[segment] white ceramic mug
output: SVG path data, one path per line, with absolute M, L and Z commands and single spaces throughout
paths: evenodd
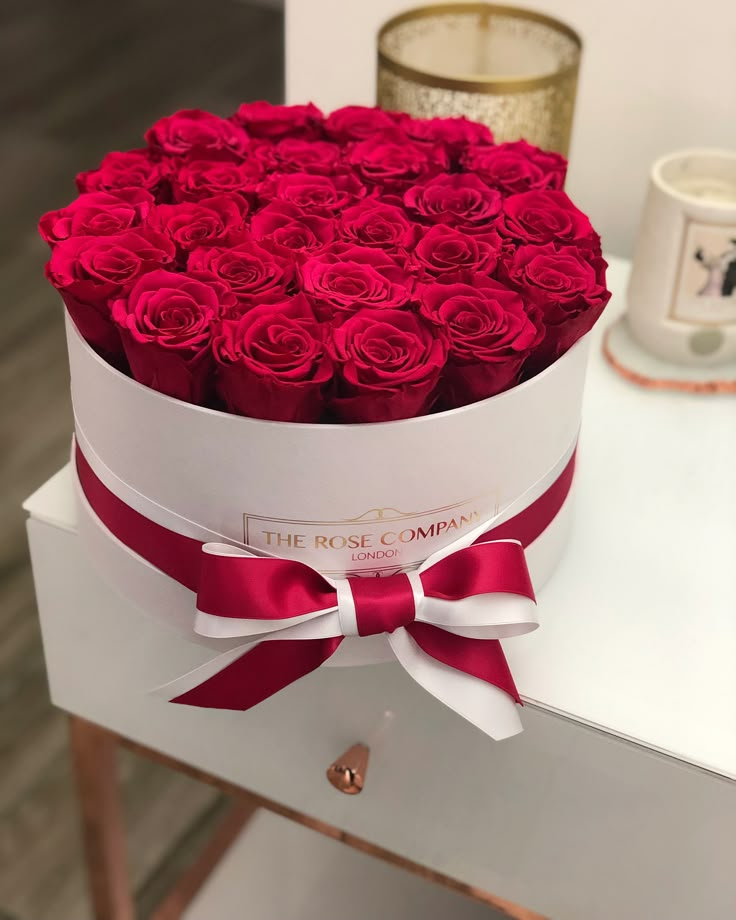
M 690 365 L 716 365 L 736 359 L 736 151 L 702 149 L 677 152 L 660 158 L 652 166 L 649 189 L 637 240 L 628 292 L 628 322 L 633 336 L 651 353 L 668 362 Z

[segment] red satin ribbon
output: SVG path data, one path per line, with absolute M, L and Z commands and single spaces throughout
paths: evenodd
M 400 627 L 408 627 L 415 620 L 415 607 L 414 592 L 407 575 L 399 573 L 391 577 L 393 581 L 391 595 L 387 598 L 384 586 L 380 583 L 383 579 L 369 578 L 353 578 L 350 583 L 359 635 L 365 636 L 391 632 Z
M 315 569 L 293 560 L 214 555 L 202 552 L 203 542 L 173 532 L 143 516 L 112 493 L 98 478 L 77 445 L 76 462 L 80 483 L 88 502 L 105 527 L 126 546 L 173 579 L 198 594 L 197 609 L 220 617 L 282 619 L 337 606 L 336 590 Z M 516 593 L 534 598 L 521 547 L 512 543 L 492 543 L 497 540 L 516 539 L 525 547 L 544 531 L 559 511 L 569 491 L 573 477 L 575 454 L 547 491 L 514 518 L 480 536 L 473 545 L 444 558 L 420 575 L 426 595 L 453 601 L 473 595 L 498 592 Z M 425 653 L 441 662 L 494 685 L 521 702 L 499 641 L 464 638 L 428 624 L 415 622 L 412 589 L 405 574 L 378 579 L 351 579 L 360 636 L 389 632 L 403 625 Z M 325 639 L 277 640 L 263 641 L 198 686 L 175 698 L 173 702 L 205 707 L 243 710 L 251 707 L 319 667 L 336 651 L 344 637 L 338 636 Z

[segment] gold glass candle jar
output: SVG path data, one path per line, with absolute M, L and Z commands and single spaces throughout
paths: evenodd
M 411 9 L 389 20 L 379 31 L 377 101 L 381 108 L 404 111 L 417 118 L 463 116 L 489 125 L 497 142 L 524 139 L 543 148 L 568 156 L 582 44 L 576 32 L 555 18 L 519 8 L 481 3 L 447 3 Z

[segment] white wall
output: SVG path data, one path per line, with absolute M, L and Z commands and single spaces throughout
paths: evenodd
M 601 231 L 606 251 L 626 255 L 631 252 L 651 161 L 663 153 L 686 146 L 721 146 L 736 148 L 736 2 L 732 0 L 701 0 L 697 3 L 674 0 L 543 0 L 533 3 L 517 0 L 518 5 L 533 7 L 563 19 L 579 31 L 585 43 L 572 146 L 568 191 Z M 287 101 L 313 101 L 328 110 L 348 103 L 375 103 L 375 35 L 384 19 L 424 0 L 313 0 L 286 0 Z

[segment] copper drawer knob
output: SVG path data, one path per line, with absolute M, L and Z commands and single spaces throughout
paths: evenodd
M 350 795 L 359 794 L 363 789 L 369 758 L 369 749 L 365 744 L 359 743 L 353 745 L 331 764 L 326 771 L 327 778 L 332 785 L 341 792 Z

